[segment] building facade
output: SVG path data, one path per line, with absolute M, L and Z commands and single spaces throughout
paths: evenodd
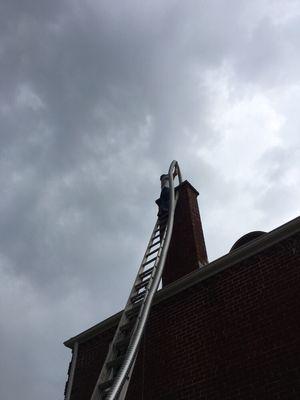
M 268 233 L 256 232 L 246 235 L 237 242 L 229 253 L 212 262 L 208 263 L 197 199 L 198 193 L 186 180 L 179 188 L 179 200 L 176 208 L 172 240 L 163 276 L 163 288 L 157 293 L 143 337 L 126 399 L 130 400 L 219 399 L 300 399 L 300 216 Z M 73 350 L 73 361 L 70 365 L 68 379 L 72 384 L 69 388 L 68 397 L 72 400 L 89 400 L 97 380 L 121 313 L 119 313 L 66 341 L 65 345 Z

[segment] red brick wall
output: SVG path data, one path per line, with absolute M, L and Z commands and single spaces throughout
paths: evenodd
M 104 363 L 109 344 L 113 337 L 115 328 L 112 328 L 83 343 L 80 343 L 78 349 L 78 353 L 75 372 L 73 385 L 71 395 L 71 400 L 77 400 L 90 399 L 101 370 L 102 364 Z
M 244 261 L 237 264 L 153 306 L 141 347 L 135 370 L 126 400 L 221 399 L 231 399 L 273 399 L 295 400 L 300 398 L 300 234 L 297 234 Z M 75 373 L 75 383 L 71 400 L 89 400 L 94 385 L 106 352 L 105 348 L 114 331 L 111 330 L 79 346 L 78 364 Z

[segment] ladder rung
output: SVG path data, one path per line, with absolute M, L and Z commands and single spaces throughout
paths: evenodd
M 155 234 L 157 232 L 164 228 L 167 224 L 166 221 L 161 223 L 160 221 L 154 231 Z
M 139 274 L 139 277 L 142 279 L 147 276 L 151 274 L 153 270 L 154 267 L 150 268 L 143 272 Z
M 143 266 L 145 266 L 156 260 L 157 257 L 154 257 L 148 261 L 144 263 L 143 262 Z
M 167 225 L 167 220 L 163 220 L 159 222 L 159 227 L 160 229 L 164 229 Z
M 158 217 L 158 222 L 164 221 L 164 220 L 169 218 L 169 213 L 165 213 L 162 217 Z
M 159 249 L 158 247 L 157 249 L 155 249 L 148 253 L 147 256 L 148 257 L 151 255 L 156 253 Z
M 120 351 L 121 351 L 127 348 L 130 341 L 130 337 L 125 337 L 125 338 L 118 340 L 115 344 L 115 348 Z
M 150 280 L 150 278 L 146 280 L 139 283 L 135 285 L 136 290 L 138 290 L 142 288 L 147 286 Z
M 131 297 L 131 302 L 134 303 L 138 302 L 139 300 L 143 299 L 146 293 L 145 290 L 144 292 L 137 294 Z
M 114 380 L 112 379 L 108 379 L 110 380 L 105 381 L 98 386 L 99 391 L 103 391 L 106 390 L 112 386 Z
M 132 319 L 134 317 L 138 315 L 140 308 L 138 307 L 134 307 L 132 308 L 128 309 L 130 310 L 125 311 L 125 314 L 128 319 Z
M 160 236 L 160 233 L 156 235 L 152 238 L 153 241 L 158 238 L 160 238 L 161 234 Z
M 152 244 L 152 245 L 149 246 L 149 249 L 161 243 L 159 242 L 161 241 L 157 241 L 157 242 Z
M 110 369 L 111 368 L 118 368 L 122 363 L 124 359 L 124 355 L 120 356 L 107 362 L 106 366 Z
M 120 329 L 120 332 L 124 334 L 130 332 L 130 331 L 133 327 L 133 324 L 131 319 L 130 321 L 120 326 L 119 331 Z

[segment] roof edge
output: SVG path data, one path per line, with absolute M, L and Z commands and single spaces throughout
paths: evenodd
M 296 217 L 296 218 L 286 223 L 242 246 L 232 251 L 202 267 L 179 279 L 157 292 L 153 304 L 157 304 L 179 292 L 188 288 L 242 261 L 275 244 L 279 241 L 285 239 L 294 234 L 300 231 L 300 217 Z M 108 318 L 64 342 L 65 347 L 73 348 L 74 342 L 83 342 L 94 336 L 96 334 L 106 330 L 115 325 L 116 325 L 122 313 L 122 310 Z

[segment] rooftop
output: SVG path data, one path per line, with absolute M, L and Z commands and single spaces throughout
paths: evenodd
M 173 282 L 157 292 L 153 303 L 156 304 L 216 274 L 251 256 L 256 254 L 300 231 L 300 216 L 267 233 L 258 237 L 223 256 Z M 121 316 L 122 310 L 112 316 L 71 338 L 64 342 L 65 347 L 73 348 L 75 341 L 81 343 L 110 328 L 116 325 Z

